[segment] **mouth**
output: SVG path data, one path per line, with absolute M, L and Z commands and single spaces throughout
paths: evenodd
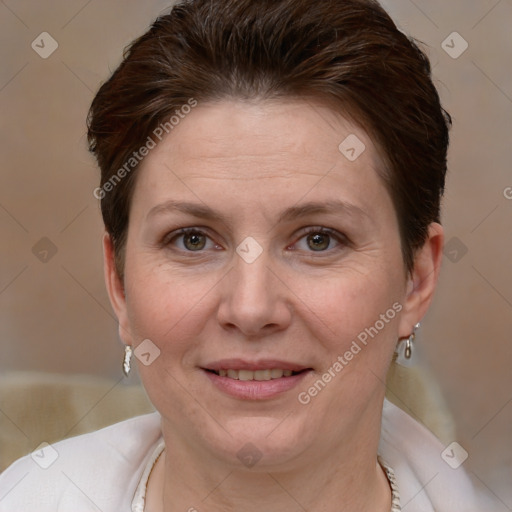
M 219 361 L 201 368 L 215 388 L 232 397 L 245 400 L 259 400 L 273 398 L 294 388 L 313 370 L 312 368 L 281 361 L 267 361 L 249 362 L 237 359 Z
M 295 371 L 286 369 L 271 368 L 273 369 L 248 370 L 242 369 L 224 369 L 214 370 L 204 369 L 207 371 L 215 374 L 221 377 L 226 377 L 230 379 L 244 381 L 269 381 L 271 380 L 285 378 L 293 376 L 309 370 L 310 369 L 304 369 L 299 371 Z

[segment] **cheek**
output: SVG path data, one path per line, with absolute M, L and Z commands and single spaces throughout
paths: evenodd
M 148 338 L 159 350 L 158 357 L 147 366 L 142 359 L 137 360 L 138 372 L 148 396 L 155 407 L 164 414 L 170 411 L 180 410 L 199 425 L 204 423 L 205 419 L 196 409 L 189 396 L 201 396 L 201 391 L 189 386 L 196 380 L 191 378 L 197 361 L 194 357 L 200 347 L 201 334 L 206 330 L 205 324 L 210 321 L 215 310 L 212 303 L 212 296 L 208 294 L 214 284 L 209 278 L 191 280 L 182 278 L 160 268 L 142 264 L 127 269 L 126 275 L 127 303 L 127 313 L 135 346 Z M 137 357 L 137 347 L 134 353 Z
M 353 352 L 358 352 L 357 359 L 367 362 L 374 359 L 379 367 L 380 362 L 387 359 L 396 342 L 399 314 L 402 307 L 401 303 L 402 299 L 399 274 L 388 270 L 388 272 L 381 271 L 364 275 L 353 272 L 332 276 L 323 282 L 318 282 L 312 288 L 305 277 L 301 286 L 297 286 L 297 295 L 304 297 L 305 306 L 303 312 L 311 331 L 323 346 L 330 359 L 327 364 L 336 360 L 338 355 L 342 355 L 353 347 Z M 357 344 L 362 350 L 358 351 Z
M 187 350 L 193 348 L 198 335 L 215 310 L 208 292 L 215 286 L 216 280 L 212 277 L 204 276 L 200 279 L 178 276 L 163 267 L 134 262 L 126 271 L 126 285 L 127 313 L 135 344 L 147 338 L 153 341 L 162 352 L 165 360 L 168 356 L 174 361 L 181 359 Z
M 369 402 L 384 393 L 387 372 L 391 358 L 396 346 L 400 313 L 402 309 L 400 287 L 395 284 L 391 271 L 387 274 L 380 273 L 379 279 L 375 276 L 364 278 L 360 275 L 345 276 L 318 289 L 317 293 L 308 295 L 308 303 L 311 307 L 306 322 L 323 351 L 323 365 L 310 387 L 302 389 L 301 402 L 310 401 L 312 414 L 325 415 L 337 422 L 340 411 L 344 411 L 345 417 L 356 417 Z

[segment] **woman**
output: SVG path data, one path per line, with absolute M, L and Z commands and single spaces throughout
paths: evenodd
M 101 185 L 94 193 L 100 200 L 105 227 L 104 246 L 106 283 L 125 347 L 124 372 L 136 361 L 146 391 L 158 412 L 60 443 L 18 461 L 2 475 L 0 511 L 225 511 L 287 510 L 336 511 L 479 511 L 463 466 L 451 467 L 440 457 L 444 447 L 418 423 L 384 400 L 386 375 L 401 339 L 408 357 L 416 327 L 430 305 L 439 273 L 443 242 L 439 208 L 445 180 L 449 117 L 440 105 L 426 56 L 402 33 L 374 0 L 193 0 L 179 4 L 131 46 L 120 66 L 96 94 L 89 116 L 89 141 L 101 170 Z M 56 459 L 43 470 L 32 458 Z

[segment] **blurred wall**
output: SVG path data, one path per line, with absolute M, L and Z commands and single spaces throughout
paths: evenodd
M 98 86 L 119 63 L 122 47 L 144 31 L 152 19 L 169 5 L 169 1 L 99 0 L 6 0 L 0 3 L 0 90 L 2 158 L 2 185 L 0 189 L 0 227 L 2 234 L 2 253 L 0 269 L 0 370 L 28 370 L 119 377 L 122 347 L 117 337 L 117 326 L 103 285 L 101 243 L 102 226 L 98 206 L 92 192 L 97 185 L 98 172 L 86 150 L 85 115 Z M 447 191 L 444 204 L 444 222 L 448 240 L 438 294 L 418 336 L 419 364 L 429 365 L 444 392 L 458 424 L 458 441 L 468 450 L 475 475 L 512 510 L 512 445 L 512 382 L 510 368 L 512 361 L 512 157 L 512 33 L 509 28 L 512 17 L 512 0 L 387 0 L 383 2 L 403 30 L 426 43 L 444 105 L 454 118 Z

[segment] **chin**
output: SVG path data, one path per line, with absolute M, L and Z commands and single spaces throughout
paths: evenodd
M 203 441 L 209 444 L 209 449 L 220 460 L 224 459 L 226 463 L 237 468 L 244 467 L 256 471 L 266 471 L 284 468 L 306 450 L 308 437 L 316 437 L 304 435 L 304 426 L 294 425 L 294 421 L 284 413 L 279 417 L 243 417 L 227 419 L 222 424 L 226 426 L 225 431 L 216 424 L 211 428 L 215 431 L 210 438 L 203 438 Z

